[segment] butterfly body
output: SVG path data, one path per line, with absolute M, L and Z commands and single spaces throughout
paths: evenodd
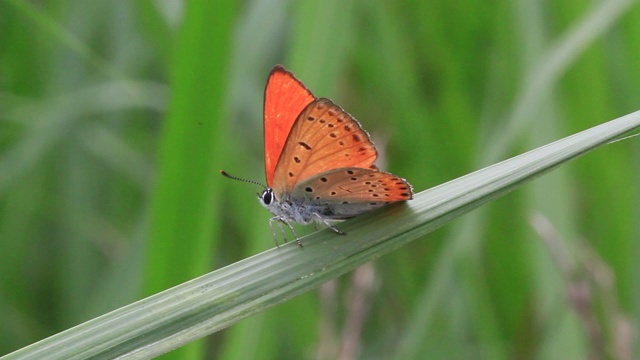
M 343 233 L 331 225 L 327 220 L 344 220 L 392 203 L 411 199 L 413 194 L 412 186 L 405 180 L 390 173 L 379 171 L 374 164 L 378 153 L 368 134 L 352 116 L 328 99 L 315 97 L 299 80 L 281 66 L 277 66 L 271 71 L 265 90 L 264 114 L 265 160 L 267 187 L 258 197 L 262 205 L 275 216 L 269 220 L 274 236 L 273 222 L 277 222 L 282 230 L 282 224 L 286 224 L 298 239 L 291 223 L 308 224 L 314 222 L 322 222 L 338 233 Z
M 353 168 L 340 168 L 318 174 L 296 185 L 291 192 L 284 192 L 277 195 L 272 188 L 265 189 L 259 197 L 260 203 L 275 216 L 275 220 L 287 223 L 294 222 L 302 224 L 308 224 L 312 222 L 321 222 L 325 219 L 332 220 L 344 220 L 399 200 L 391 194 L 392 189 L 402 188 L 406 197 L 411 195 L 410 187 L 404 180 L 387 173 L 371 169 Z M 368 197 L 368 202 L 362 199 Z

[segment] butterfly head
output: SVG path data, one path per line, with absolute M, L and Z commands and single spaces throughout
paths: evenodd
M 267 187 L 262 192 L 258 194 L 259 201 L 260 201 L 262 205 L 268 209 L 274 202 L 275 200 L 274 194 L 272 189 Z
M 307 223 L 309 222 L 301 219 L 300 210 L 302 209 L 295 206 L 288 201 L 282 201 L 282 199 L 277 198 L 275 193 L 272 188 L 267 187 L 258 195 L 259 203 L 278 219 L 286 223 L 290 222 Z

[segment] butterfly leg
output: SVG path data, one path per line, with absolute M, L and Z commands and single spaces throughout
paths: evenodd
M 286 244 L 288 241 L 286 235 L 286 233 L 283 227 L 283 221 L 279 219 L 275 218 L 278 220 L 278 225 L 282 234 L 283 234 L 283 239 Z
M 274 218 L 269 219 L 269 226 L 271 230 L 276 247 L 279 247 L 279 245 L 277 241 L 277 238 L 275 230 L 273 226 L 273 221 L 278 219 L 276 218 L 278 217 L 274 217 Z M 286 243 L 286 239 L 285 237 L 285 241 Z
M 332 225 L 324 218 L 318 214 L 317 213 L 313 213 L 313 216 L 317 217 L 317 219 L 328 227 L 335 232 L 341 235 L 346 235 L 346 233 L 336 228 Z
M 277 239 L 273 225 L 273 222 L 276 221 L 278 222 L 278 225 L 283 235 L 284 242 L 287 243 L 288 241 L 286 236 L 286 232 L 283 226 L 283 223 L 287 225 L 290 229 L 296 239 L 297 242 L 300 247 L 303 247 L 295 230 L 292 225 L 288 222 L 284 221 L 278 217 L 274 217 L 269 220 L 269 225 L 271 229 L 277 247 L 279 247 L 278 242 L 277 244 Z
M 296 241 L 301 248 L 303 247 L 303 246 L 295 230 L 292 225 L 288 222 L 284 222 L 290 229 L 291 230 L 293 234 L 296 239 Z M 284 234 L 284 229 L 283 232 Z

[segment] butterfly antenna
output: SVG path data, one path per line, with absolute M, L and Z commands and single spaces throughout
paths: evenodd
M 267 189 L 267 187 L 261 183 L 256 181 L 245 179 L 233 176 L 224 171 L 225 170 L 220 170 L 220 173 L 224 176 L 228 178 L 241 181 L 258 185 L 264 188 L 265 189 Z

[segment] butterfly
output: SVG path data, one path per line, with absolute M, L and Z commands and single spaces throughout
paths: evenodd
M 274 238 L 277 237 L 272 223 L 277 222 L 286 242 L 286 235 L 282 224 L 287 224 L 301 247 L 302 245 L 291 223 L 323 223 L 338 234 L 346 234 L 331 224 L 328 220 L 344 220 L 395 202 L 410 200 L 413 196 L 412 186 L 404 179 L 393 174 L 381 171 L 373 164 L 379 154 L 369 136 L 356 119 L 327 98 L 317 98 L 290 72 L 280 65 L 276 65 L 269 75 L 265 89 L 264 108 L 264 131 L 266 186 L 254 181 L 238 178 L 221 171 L 224 176 L 260 185 L 265 189 L 257 195 L 260 203 L 274 215 L 269 222 Z

